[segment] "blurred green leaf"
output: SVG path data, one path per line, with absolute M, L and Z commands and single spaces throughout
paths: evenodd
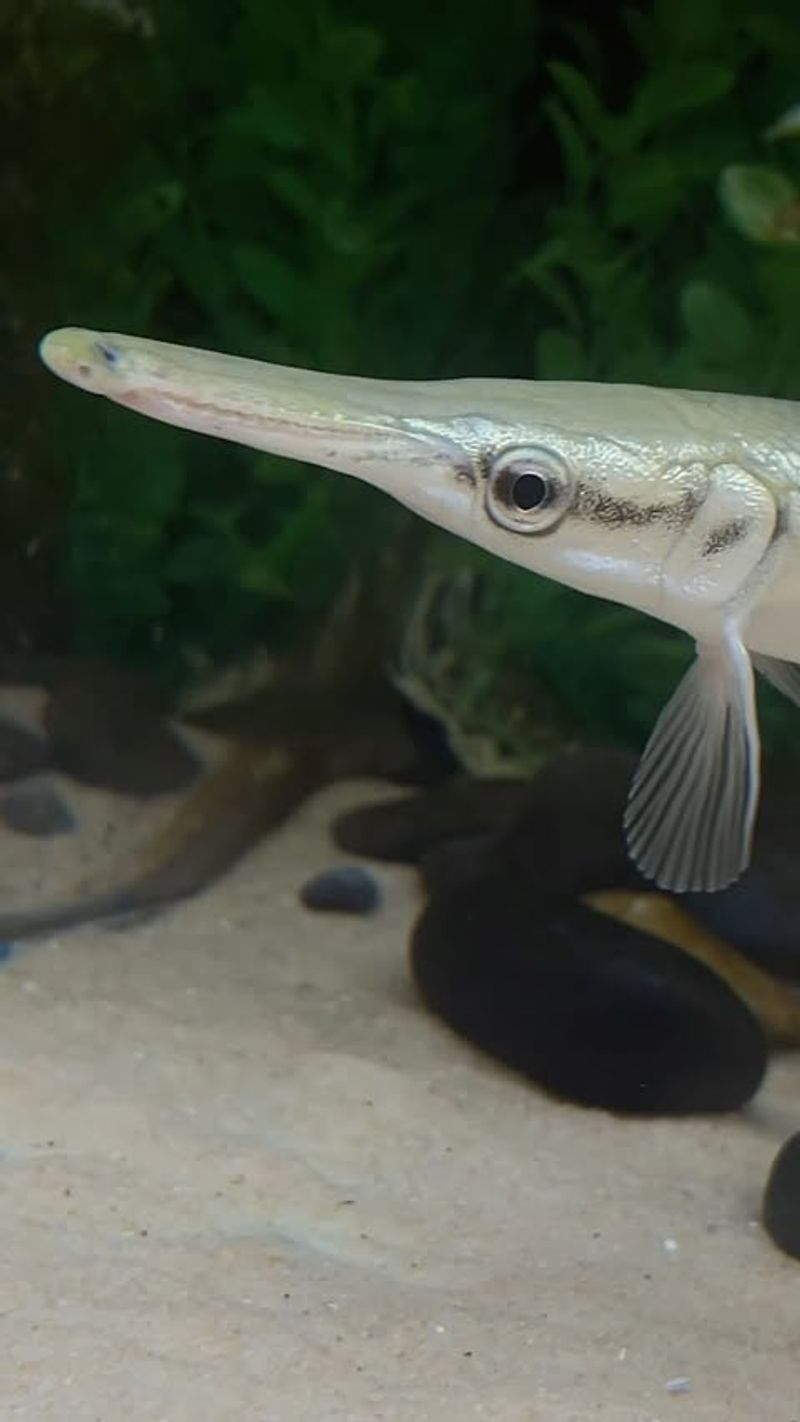
M 688 210 L 693 192 L 707 175 L 707 163 L 703 155 L 693 152 L 650 151 L 631 160 L 620 160 L 609 193 L 609 218 L 615 225 L 639 227 L 669 220 Z
M 718 286 L 708 281 L 697 280 L 687 283 L 680 295 L 681 315 L 689 337 L 703 353 L 735 362 L 745 354 L 752 339 L 752 324 L 747 312 L 735 298 Z
M 338 73 L 352 83 L 362 82 L 372 75 L 383 52 L 384 48 L 382 37 L 377 31 L 364 27 L 345 27 L 333 28 L 330 33 L 331 59 Z
M 576 337 L 560 329 L 552 328 L 541 333 L 536 342 L 536 364 L 541 378 L 552 380 L 574 380 L 584 378 L 586 365 L 584 353 L 580 343 Z
M 713 104 L 731 92 L 737 78 L 735 69 L 723 64 L 706 62 L 696 63 L 666 64 L 647 76 L 639 86 L 629 117 L 639 140 L 652 131 L 660 130 L 666 125 L 691 113 L 695 110 Z
M 298 107 L 293 105 L 276 88 L 268 89 L 259 84 L 254 84 L 241 104 L 222 114 L 217 129 L 217 137 L 223 139 L 232 135 L 245 136 L 289 154 L 295 154 L 303 149 L 309 141 L 308 131 Z
M 795 244 L 800 241 L 800 191 L 784 172 L 762 165 L 731 164 L 722 171 L 719 186 L 720 198 L 726 213 L 742 234 L 754 241 L 769 244 Z
M 568 102 L 582 131 L 593 141 L 602 145 L 608 131 L 608 116 L 602 101 L 586 75 L 574 66 L 558 61 L 548 64 L 548 70 L 557 88 Z
M 229 249 L 232 268 L 246 293 L 263 308 L 271 317 L 291 321 L 305 316 L 304 306 L 309 296 L 308 288 L 287 262 L 266 248 L 252 244 L 236 244 Z
M 566 174 L 573 186 L 580 191 L 587 187 L 595 171 L 596 159 L 590 145 L 591 141 L 561 102 L 551 101 L 546 104 L 546 110 L 558 135 Z
M 764 136 L 767 141 L 772 142 L 800 137 L 800 103 L 793 103 L 786 109 L 780 115 L 766 130 Z

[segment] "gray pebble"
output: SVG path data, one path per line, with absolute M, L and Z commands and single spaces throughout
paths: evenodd
M 374 911 L 380 903 L 380 888 L 373 875 L 361 866 L 345 865 L 323 871 L 309 879 L 300 889 L 299 896 L 303 905 L 309 909 L 367 915 Z
M 0 721 L 0 781 L 15 781 L 40 771 L 50 760 L 50 749 L 45 739 L 17 723 L 2 717 Z
M 26 785 L 11 791 L 0 802 L 0 814 L 6 825 L 17 833 L 40 838 L 54 836 L 70 832 L 76 827 L 75 817 L 59 795 L 47 785 Z

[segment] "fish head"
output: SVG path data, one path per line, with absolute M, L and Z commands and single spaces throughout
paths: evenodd
M 472 410 L 460 409 L 445 420 L 413 420 L 414 429 L 444 435 L 461 454 L 450 469 L 451 498 L 441 509 L 452 516 L 446 527 L 494 555 L 583 591 L 663 616 L 665 605 L 665 572 L 673 552 L 709 494 L 713 477 L 708 459 L 683 420 L 671 421 L 660 408 L 662 392 L 645 388 L 581 383 L 453 381 L 447 393 L 449 399 L 471 400 Z
M 384 491 L 416 513 L 497 556 L 585 591 L 658 613 L 665 559 L 705 496 L 709 475 L 684 405 L 689 396 L 642 387 L 585 383 L 479 379 L 394 381 L 303 370 L 128 336 L 67 329 L 51 333 L 40 346 L 43 361 L 64 379 L 154 418 L 352 475 Z

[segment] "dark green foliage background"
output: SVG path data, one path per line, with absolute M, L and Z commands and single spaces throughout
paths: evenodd
M 605 15 L 584 0 L 469 0 L 291 0 L 153 0 L 142 8 L 61 0 L 0 0 L 0 49 L 14 59 L 0 73 L 0 334 L 4 340 L 0 427 L 7 456 L 3 495 L 3 639 L 106 652 L 153 667 L 169 684 L 180 684 L 199 652 L 217 663 L 259 644 L 289 648 L 312 637 L 349 568 L 372 566 L 377 551 L 408 529 L 406 515 L 360 485 L 160 427 L 61 387 L 37 367 L 35 344 L 46 329 L 68 323 L 147 334 L 293 363 L 396 377 L 478 374 L 633 380 L 800 396 L 800 245 L 755 245 L 737 231 L 718 201 L 719 174 L 730 163 L 776 163 L 792 176 L 800 144 L 765 145 L 763 130 L 800 96 L 800 26 L 794 2 L 729 0 L 652 0 Z M 475 653 L 547 683 L 568 731 L 642 738 L 690 651 L 682 639 L 639 617 L 492 564 L 493 619 Z M 420 526 L 414 536 L 424 558 L 482 561 L 473 552 Z M 788 744 L 785 717 L 770 699 L 765 710 L 772 741 Z

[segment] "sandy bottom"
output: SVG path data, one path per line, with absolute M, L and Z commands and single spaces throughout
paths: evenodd
M 790 1422 L 800 1414 L 800 1267 L 774 1250 L 755 1223 L 763 1181 L 778 1143 L 800 1123 L 800 1058 L 780 1060 L 752 1113 L 735 1119 L 630 1123 L 553 1103 L 462 1044 L 418 1005 L 405 968 L 405 943 L 419 894 L 412 873 L 381 870 L 385 907 L 369 921 L 311 915 L 297 904 L 296 889 L 308 874 L 339 860 L 326 834 L 332 811 L 383 791 L 361 783 L 323 793 L 218 887 L 154 922 L 123 932 L 88 930 L 21 948 L 0 970 L 0 1197 L 3 1211 L 0 1250 L 0 1417 L 52 1422 L 334 1422 L 463 1422 L 474 1417 L 499 1422 L 667 1422 Z M 70 793 L 81 809 L 82 834 L 43 846 L 3 833 L 0 890 L 7 900 L 55 898 L 106 851 L 145 833 L 149 818 L 105 796 Z

